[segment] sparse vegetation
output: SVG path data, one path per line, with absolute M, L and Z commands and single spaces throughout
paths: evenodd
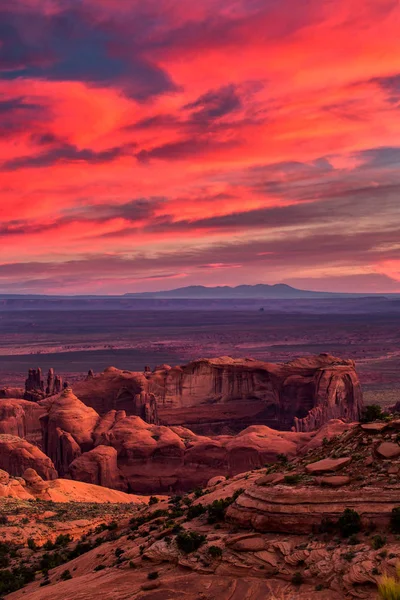
M 396 577 L 391 577 L 384 575 L 380 580 L 378 586 L 379 595 L 382 600 L 400 600 L 400 567 L 397 567 Z
M 296 586 L 301 586 L 304 581 L 303 574 L 302 576 L 301 572 L 298 571 L 294 573 L 291 580 L 291 583 Z
M 200 516 L 206 512 L 208 510 L 201 504 L 196 504 L 198 505 L 193 505 L 188 508 L 187 517 L 188 520 L 191 520 Z
M 72 576 L 69 570 L 68 569 L 62 572 L 61 577 L 60 577 L 62 581 L 66 581 L 72 579 Z
M 371 543 L 374 550 L 378 550 L 382 548 L 386 543 L 386 537 L 383 536 L 379 534 L 377 534 L 372 537 Z
M 222 555 L 222 550 L 220 547 L 213 545 L 208 548 L 208 552 L 212 558 L 220 558 Z
M 338 522 L 338 526 L 342 537 L 349 537 L 353 534 L 358 533 L 361 529 L 361 520 L 360 516 L 356 511 L 352 509 L 346 508 L 342 514 L 339 518 Z
M 391 530 L 393 533 L 400 534 L 400 506 L 393 509 L 391 515 L 390 524 Z
M 159 578 L 159 574 L 156 570 L 155 572 L 149 572 L 147 578 L 150 580 L 155 580 Z
M 288 485 L 295 485 L 301 481 L 301 476 L 298 474 L 294 474 L 292 475 L 285 475 L 284 479 L 284 483 Z
M 384 414 L 380 405 L 376 404 L 372 404 L 364 407 L 361 421 L 364 423 L 367 423 L 383 419 Z
M 206 540 L 206 536 L 193 531 L 188 532 L 186 531 L 182 531 L 177 535 L 176 540 L 177 545 L 180 550 L 187 554 L 193 552 L 199 548 Z
M 155 504 L 159 503 L 159 499 L 157 497 L 153 496 L 151 496 L 149 500 L 149 504 L 150 506 Z

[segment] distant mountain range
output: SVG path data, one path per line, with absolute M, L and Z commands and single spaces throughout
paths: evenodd
M 34 308 L 44 303 L 48 306 L 58 304 L 67 306 L 80 303 L 96 305 L 104 304 L 108 306 L 125 306 L 130 302 L 152 300 L 173 300 L 182 301 L 186 300 L 197 301 L 206 300 L 219 302 L 223 300 L 230 301 L 238 300 L 247 301 L 265 300 L 318 299 L 337 299 L 344 298 L 384 300 L 400 298 L 400 294 L 354 293 L 315 291 L 303 290 L 281 283 L 272 285 L 264 284 L 249 285 L 208 287 L 200 285 L 187 286 L 171 290 L 150 292 L 128 293 L 121 295 L 96 295 L 92 294 L 80 295 L 10 294 L 0 294 L 0 307 L 15 305 Z
M 125 297 L 136 298 L 195 299 L 232 299 L 245 298 L 249 299 L 253 298 L 266 299 L 300 299 L 304 298 L 317 299 L 317 298 L 352 297 L 368 296 L 370 294 L 358 294 L 310 291 L 297 289 L 285 284 L 277 284 L 273 285 L 263 284 L 255 285 L 240 285 L 235 287 L 225 286 L 209 287 L 198 285 L 179 288 L 173 290 L 156 292 L 134 293 L 125 294 Z

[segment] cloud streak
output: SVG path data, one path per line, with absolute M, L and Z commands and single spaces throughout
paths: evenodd
M 141 291 L 187 284 L 250 283 L 301 282 L 302 287 L 332 288 L 333 283 L 351 289 L 356 281 L 367 291 L 399 290 L 400 146 L 399 3 L 394 0 L 371 2 L 272 0 L 204 0 L 199 4 L 178 0 L 70 0 L 17 0 L 0 11 L 0 241 L 1 245 L 0 290 L 73 293 Z

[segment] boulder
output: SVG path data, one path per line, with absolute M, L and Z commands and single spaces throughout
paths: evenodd
M 351 481 L 351 478 L 348 476 L 342 475 L 344 476 L 327 476 L 319 478 L 317 480 L 320 485 L 324 485 L 330 487 L 340 487 L 348 485 Z
M 378 422 L 371 422 L 373 423 L 369 423 L 361 424 L 361 428 L 365 431 L 369 433 L 380 433 L 386 429 L 388 428 L 388 423 Z
M 392 459 L 396 458 L 400 456 L 400 446 L 398 443 L 390 442 L 383 442 L 377 447 L 376 451 L 378 455 L 382 458 L 387 459 Z
M 340 470 L 346 466 L 352 461 L 351 457 L 345 457 L 336 459 L 330 458 L 325 459 L 306 465 L 306 471 L 310 474 L 317 474 L 333 472 Z

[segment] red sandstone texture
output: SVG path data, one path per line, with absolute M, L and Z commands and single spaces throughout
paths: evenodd
M 29 422 L 32 429 L 27 428 L 27 435 L 37 431 L 37 420 L 41 423 L 42 435 L 41 449 L 51 461 L 60 477 L 66 477 L 119 490 L 145 494 L 187 490 L 205 484 L 211 477 L 219 475 L 231 475 L 277 461 L 280 454 L 291 458 L 311 447 L 319 447 L 325 438 L 329 439 L 350 426 L 340 420 L 331 421 L 317 432 L 279 432 L 263 425 L 251 426 L 233 437 L 228 435 L 211 437 L 198 435 L 183 427 L 167 427 L 147 423 L 137 416 L 127 415 L 125 411 L 112 410 L 102 417 L 92 408 L 80 401 L 70 389 L 65 389 L 61 394 L 46 399 L 37 404 L 17 400 L 5 402 L 18 412 L 18 419 L 9 417 L 9 411 L 3 412 L 6 418 L 2 425 L 3 429 L 11 425 L 15 428 Z M 30 413 L 31 407 L 35 407 L 35 418 L 29 421 L 24 412 Z M 35 465 L 23 463 L 24 468 Z
M 35 469 L 41 477 L 47 480 L 51 480 L 57 478 L 57 472 L 51 459 L 47 456 L 36 446 L 21 438 L 6 434 L 0 434 L 0 469 L 6 471 L 11 475 L 18 476 L 22 476 L 26 469 L 31 468 Z
M 326 354 L 316 356 L 303 358 L 282 364 L 266 363 L 250 359 L 234 359 L 230 357 L 211 359 L 201 359 L 185 365 L 172 368 L 167 365 L 161 365 L 152 372 L 148 370 L 144 373 L 133 373 L 110 368 L 100 375 L 88 377 L 86 381 L 74 384 L 74 392 L 83 402 L 102 414 L 112 409 L 125 410 L 128 415 L 136 415 L 151 423 L 162 423 L 166 425 L 182 425 L 202 434 L 234 433 L 254 424 L 261 424 L 281 430 L 312 431 L 331 419 L 358 420 L 363 406 L 361 389 L 353 361 L 340 359 Z
M 280 454 L 290 458 L 312 447 L 321 445 L 324 438 L 329 439 L 347 429 L 349 425 L 340 420 L 332 421 L 319 432 L 300 433 L 275 431 L 265 426 L 252 426 L 234 436 L 200 437 L 185 427 L 166 427 L 147 423 L 137 416 L 127 416 L 125 411 L 111 411 L 102 417 L 91 408 L 82 403 L 70 389 L 66 389 L 58 396 L 42 402 L 42 408 L 47 411 L 41 418 L 43 433 L 43 449 L 52 460 L 61 477 L 67 476 L 90 483 L 137 493 L 158 493 L 187 490 L 205 484 L 207 480 L 216 475 L 232 475 L 278 461 Z

